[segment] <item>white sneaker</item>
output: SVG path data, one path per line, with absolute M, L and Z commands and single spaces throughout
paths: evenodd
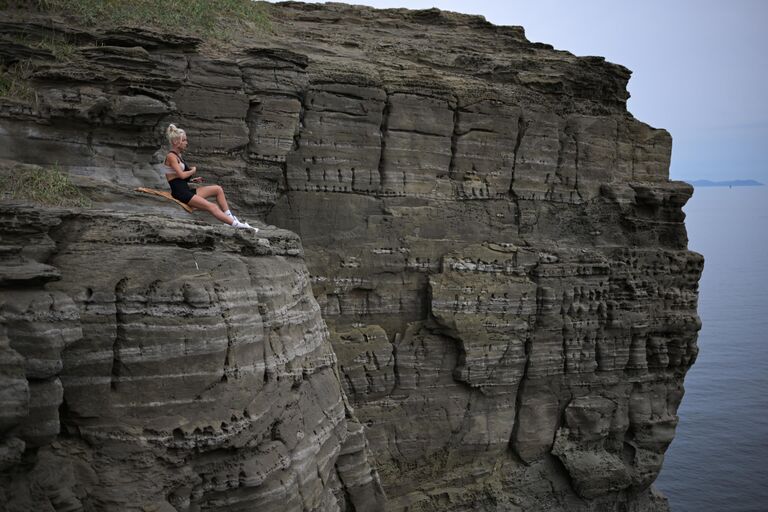
M 234 218 L 234 222 L 231 226 L 235 228 L 244 229 L 250 229 L 254 231 L 254 233 L 258 233 L 259 229 L 251 226 L 247 223 L 241 222 Z

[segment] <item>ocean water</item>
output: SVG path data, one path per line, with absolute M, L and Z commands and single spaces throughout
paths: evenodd
M 680 420 L 675 438 L 667 452 L 663 469 L 655 485 L 668 497 L 673 512 L 711 511 L 716 512 L 768 511 L 768 186 L 758 187 L 698 188 L 685 208 L 690 249 L 705 255 L 705 266 L 700 284 L 699 311 L 703 324 L 698 341 L 700 351 L 696 363 L 688 373 L 685 382 L 686 392 L 679 411 Z

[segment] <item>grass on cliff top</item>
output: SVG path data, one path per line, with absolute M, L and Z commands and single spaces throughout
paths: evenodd
M 268 3 L 249 0 L 36 0 L 38 9 L 45 12 L 74 16 L 87 25 L 102 28 L 122 26 L 153 27 L 163 31 L 195 36 L 205 39 L 225 40 L 235 32 L 245 30 L 269 30 L 268 11 Z
M 14 200 L 27 201 L 47 206 L 70 207 L 89 207 L 91 202 L 71 181 L 67 173 L 63 172 L 56 164 L 49 168 L 28 168 L 16 167 L 9 173 L 4 173 L 0 181 L 0 197 L 4 200 Z

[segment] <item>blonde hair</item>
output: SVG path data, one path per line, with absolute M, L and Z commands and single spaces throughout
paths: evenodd
M 171 145 L 173 145 L 175 141 L 179 140 L 181 137 L 186 135 L 186 132 L 182 129 L 178 128 L 175 124 L 170 124 L 166 130 L 166 135 L 168 140 Z

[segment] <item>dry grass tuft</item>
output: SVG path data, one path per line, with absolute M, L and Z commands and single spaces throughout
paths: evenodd
M 29 78 L 32 71 L 32 65 L 30 61 L 25 60 L 6 66 L 0 65 L 0 98 L 8 98 L 25 102 L 32 103 L 37 101 L 37 97 L 34 89 L 29 82 Z
M 58 164 L 50 168 L 15 167 L 9 174 L 4 173 L 3 178 L 0 182 L 0 196 L 4 200 L 13 200 L 26 201 L 47 206 L 70 207 L 90 207 L 91 201 L 71 181 L 68 174 L 59 169 Z

